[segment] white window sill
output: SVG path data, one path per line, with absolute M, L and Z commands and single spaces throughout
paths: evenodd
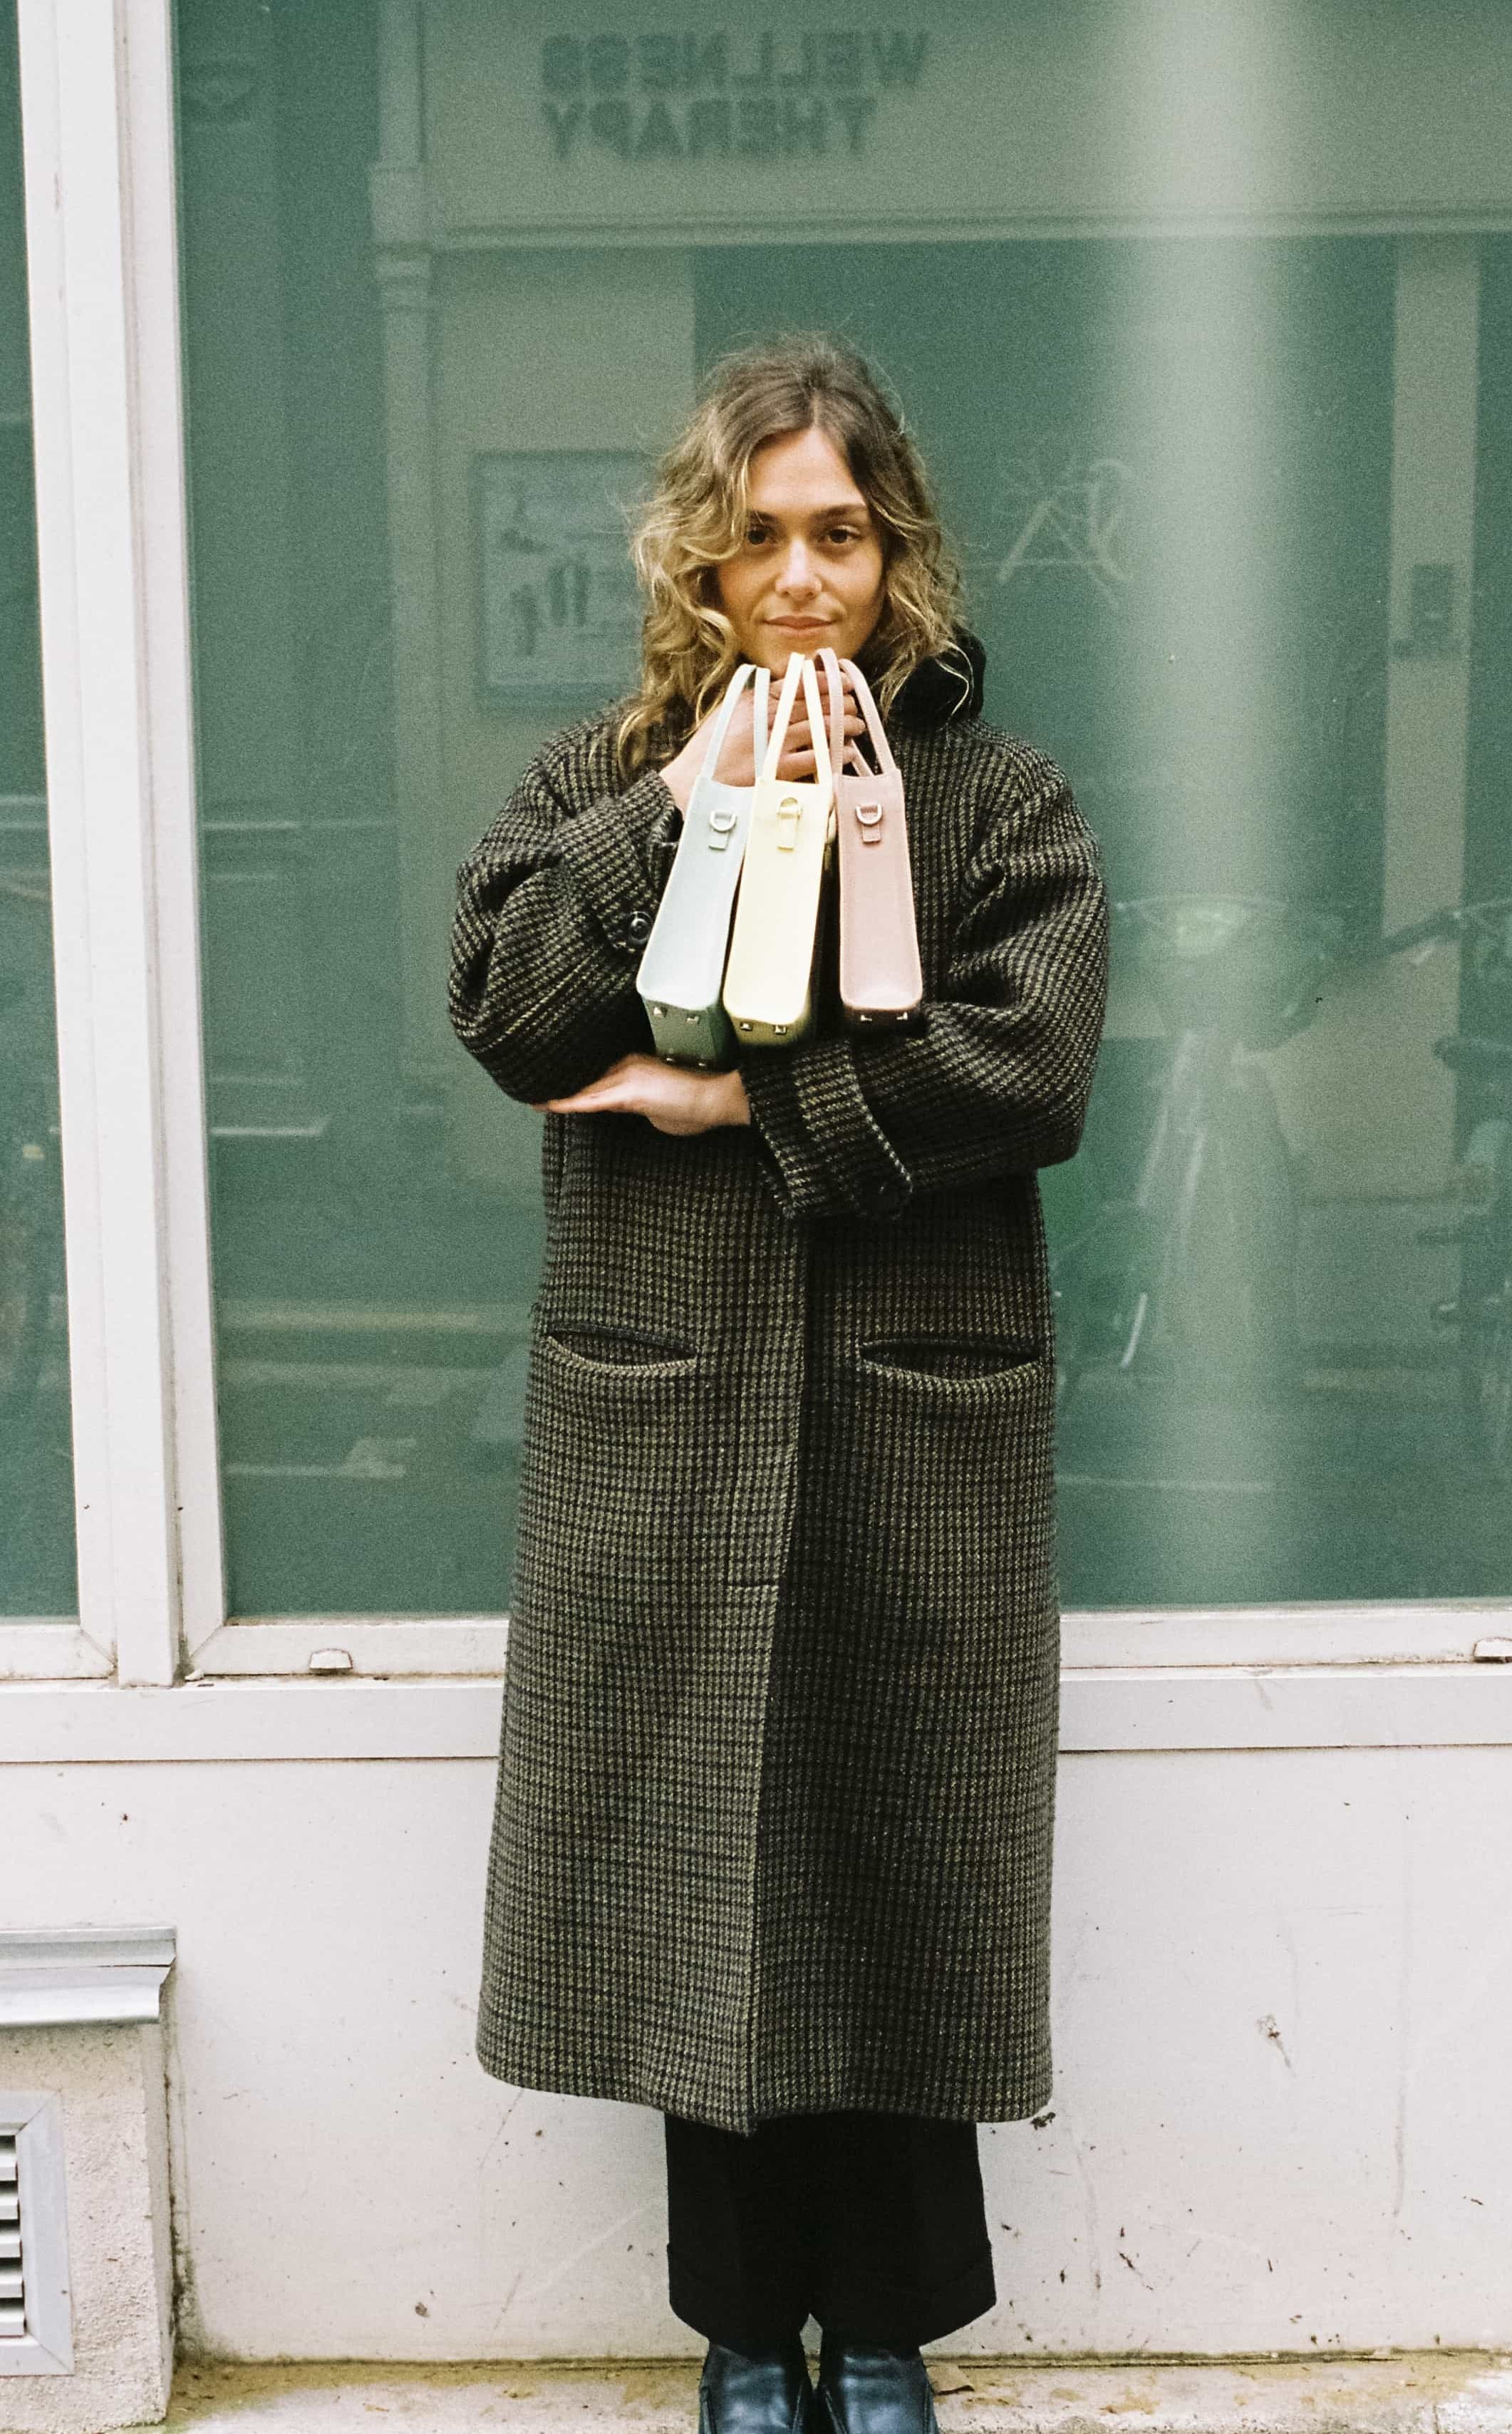
M 68 1680 L 109 1677 L 115 1671 L 110 1653 L 94 1642 L 75 1620 L 68 1618 L 32 1618 L 0 1620 L 0 1683 L 17 1679 Z
M 1280 1668 L 1359 1668 L 1363 1665 L 1464 1665 L 1481 1644 L 1512 1633 L 1512 1607 L 1503 1599 L 1460 1599 L 1441 1604 L 1299 1606 L 1233 1606 L 1065 1615 L 1061 1655 L 1070 1672 L 1205 1672 Z M 217 1626 L 195 1649 L 189 1673 L 193 1685 L 212 1679 L 297 1679 L 314 1674 L 401 1683 L 464 1678 L 491 1683 L 502 1673 L 510 1622 L 502 1616 L 252 1616 Z M 0 1623 L 0 1690 L 9 1682 L 110 1682 L 115 1670 L 109 1651 L 69 1619 L 35 1618 Z
M 1062 1620 L 1062 1661 L 1068 1669 L 1208 1668 L 1408 1664 L 1469 1661 L 1478 1642 L 1512 1630 L 1512 1609 L 1504 1600 L 1295 1606 L 1067 1612 Z M 378 1619 L 356 1617 L 240 1619 L 221 1625 L 195 1649 L 192 1677 L 302 1675 L 313 1671 L 367 1678 L 498 1676 L 502 1671 L 508 1625 L 502 1616 Z
M 0 1688 L 0 1764 L 496 1758 L 499 1742 L 501 1686 L 497 1678 L 379 1680 L 350 1677 L 193 1681 L 171 1687 L 134 1688 L 96 1683 L 14 1683 Z M 1066 1754 L 1512 1745 L 1512 1666 L 1464 1662 L 1167 1667 L 1068 1666 L 1062 1673 L 1062 1748 Z

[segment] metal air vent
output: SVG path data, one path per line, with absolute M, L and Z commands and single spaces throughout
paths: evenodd
M 0 2340 L 10 2340 L 25 2336 L 25 2282 L 18 2182 L 17 2138 L 14 2130 L 0 2131 Z
M 0 2375 L 72 2372 L 73 2357 L 60 2106 L 56 2096 L 0 2091 Z

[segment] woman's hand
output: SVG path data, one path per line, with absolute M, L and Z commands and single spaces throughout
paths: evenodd
M 538 1111 L 574 1114 L 612 1112 L 643 1114 L 657 1130 L 675 1135 L 691 1135 L 726 1125 L 749 1124 L 751 1119 L 748 1100 L 739 1071 L 706 1072 L 671 1064 L 647 1054 L 632 1054 L 618 1060 L 599 1079 L 569 1097 L 534 1104 Z
M 718 780 L 734 786 L 751 786 L 756 777 L 753 696 L 749 684 L 737 704 L 715 773 Z M 695 779 L 702 769 L 718 710 L 717 704 L 675 757 L 662 767 L 660 776 L 681 809 L 686 812 Z M 804 693 L 799 688 L 777 769 L 779 778 L 811 780 L 815 774 L 815 756 Z M 864 728 L 850 678 L 842 677 L 845 701 L 844 729 L 847 742 L 862 734 Z M 818 687 L 828 738 L 828 690 L 821 668 Z

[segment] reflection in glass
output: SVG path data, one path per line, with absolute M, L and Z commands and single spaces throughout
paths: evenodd
M 1512 1583 L 1512 1003 L 1506 951 L 1512 494 L 1512 244 L 1402 226 L 1379 129 L 1413 121 L 1379 49 L 1350 66 L 1331 173 L 1363 181 L 1349 212 L 1291 149 L 1244 11 L 1165 11 L 1147 46 L 1073 18 L 1034 68 L 988 10 L 856 65 L 858 117 L 783 134 L 783 41 L 672 43 L 653 12 L 562 36 L 545 12 L 427 8 L 421 60 L 379 40 L 374 0 L 179 1 L 179 94 L 208 1017 L 228 1536 L 236 1612 L 495 1610 L 507 1582 L 525 1321 L 540 1258 L 535 1119 L 488 1089 L 446 1033 L 441 968 L 453 871 L 539 742 L 619 685 L 633 627 L 603 503 L 625 501 L 716 354 L 761 331 L 821 325 L 860 342 L 892 379 L 938 477 L 988 654 L 988 714 L 1061 760 L 1102 838 L 1116 903 L 1114 1006 L 1083 1153 L 1043 1179 L 1062 1311 L 1062 1548 L 1066 1602 L 1099 1606 L 1498 1594 Z M 1032 161 L 1003 159 L 1000 221 L 962 186 L 989 156 L 921 134 L 1002 83 L 1001 124 L 1035 126 L 1071 92 L 1123 93 L 1133 77 L 1140 154 L 1065 146 L 1063 209 L 1013 211 Z M 1211 164 L 1188 136 L 1209 121 L 1225 132 Z
M 189 2 L 178 20 L 182 221 L 213 1225 L 228 1560 L 232 1612 L 489 1612 L 502 1605 L 509 1546 L 521 1344 L 539 1251 L 533 1116 L 504 1143 L 486 1098 L 467 1117 L 490 1140 L 475 1174 L 451 1140 L 442 972 L 450 870 L 513 773 L 501 754 L 482 795 L 448 814 L 437 783 L 408 798 L 419 830 L 399 821 L 399 741 L 414 734 L 415 685 L 396 703 L 394 675 L 416 630 L 433 651 L 434 604 L 390 563 L 386 361 L 367 182 L 378 144 L 377 9 L 367 5 L 230 9 Z M 392 343 L 429 336 L 422 309 Z
M 72 1460 L 63 1290 L 61 1214 L 31 441 L 25 272 L 14 0 L 0 7 L 0 1616 L 66 1616 L 76 1607 Z

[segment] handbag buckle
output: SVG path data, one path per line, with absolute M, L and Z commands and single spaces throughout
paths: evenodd
M 739 814 L 737 809 L 722 804 L 712 807 L 708 814 L 709 849 L 726 850 L 731 834 L 738 824 Z
M 883 819 L 883 805 L 879 802 L 858 802 L 855 806 L 856 818 L 860 828 L 862 843 L 873 846 L 881 844 L 881 827 Z
M 795 850 L 802 813 L 801 804 L 796 797 L 790 797 L 779 799 L 776 815 L 777 824 L 776 846 L 778 850 L 790 851 Z

